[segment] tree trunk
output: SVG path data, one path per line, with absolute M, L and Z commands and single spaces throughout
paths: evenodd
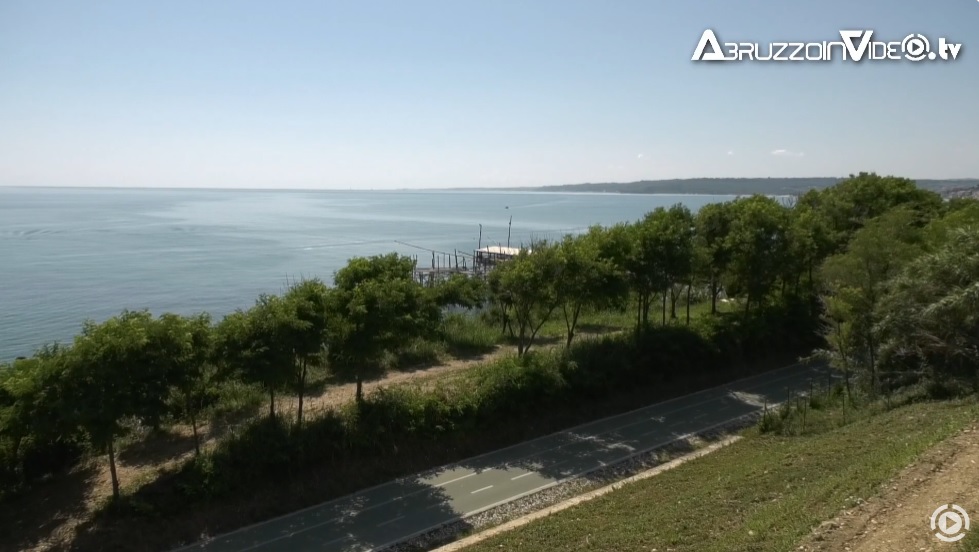
M 304 393 L 307 374 L 307 364 L 304 358 L 301 362 L 301 370 L 298 393 L 298 403 L 297 424 L 301 426 L 303 421 L 303 415 Z
M 570 312 L 570 318 L 565 306 L 565 314 L 567 329 L 568 330 L 567 335 L 566 348 L 570 349 L 575 334 L 577 322 L 580 314 L 581 307 L 580 303 L 574 307 L 572 314 Z
M 640 293 L 637 299 L 637 308 L 636 315 L 637 313 L 636 324 L 636 328 L 637 334 L 642 326 L 642 313 L 643 309 L 642 294 Z
M 670 320 L 677 320 L 676 305 L 679 299 L 679 295 L 676 292 L 673 286 L 671 284 L 670 289 Z
M 691 296 L 691 291 L 692 285 L 688 284 L 687 288 L 686 299 L 686 325 L 690 325 L 690 318 Z
M 275 418 L 275 393 L 274 388 L 269 388 L 270 398 L 270 409 L 269 414 L 270 418 Z
M 192 426 L 192 431 L 194 440 L 195 454 L 196 457 L 200 457 L 201 453 L 200 448 L 200 444 L 195 411 L 192 404 L 192 400 L 188 397 L 186 402 L 187 406 L 187 410 Z
M 648 298 L 645 294 L 641 294 L 639 300 L 639 312 L 638 327 L 643 329 L 648 319 Z
M 711 292 L 711 315 L 717 315 L 717 310 L 716 306 L 717 302 L 717 298 L 719 291 L 719 287 L 717 284 L 716 279 L 712 277 L 710 284 Z
M 21 471 L 23 471 L 23 463 L 19 461 L 19 451 L 23 438 L 22 436 L 18 435 L 13 438 L 12 457 L 17 463 Z
M 110 469 L 113 497 L 114 501 L 120 499 L 120 493 L 118 477 L 115 460 L 114 442 L 114 438 L 110 438 L 108 445 L 108 450 Z
M 363 402 L 362 377 L 361 371 L 358 369 L 356 373 L 356 388 L 355 399 L 357 403 Z
M 871 396 L 876 398 L 877 392 L 877 384 L 876 361 L 875 349 L 873 337 L 868 335 L 868 357 L 871 376 Z
M 667 298 L 667 293 L 668 293 L 665 289 L 663 293 L 662 304 L 662 323 L 664 327 L 666 324 Z

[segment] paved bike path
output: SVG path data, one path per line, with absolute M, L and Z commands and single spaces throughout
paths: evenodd
M 789 388 L 797 392 L 808 391 L 810 380 L 825 383 L 827 374 L 824 368 L 794 365 L 586 424 L 426 472 L 384 484 L 182 548 L 180 552 L 205 551 L 230 552 L 286 550 L 290 551 L 363 552 L 382 548 L 445 524 L 550 487 L 564 480 L 665 445 L 761 410 L 764 404 L 784 402 Z

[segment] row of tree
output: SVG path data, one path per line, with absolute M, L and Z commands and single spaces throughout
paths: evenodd
M 354 260 L 336 273 L 332 287 L 319 280 L 297 282 L 281 295 L 262 295 L 251 309 L 234 312 L 214 324 L 207 314 L 187 317 L 128 311 L 107 321 L 87 323 L 71 345 L 44 347 L 31 358 L 0 368 L 0 467 L 12 480 L 24 477 L 25 466 L 66 449 L 66 443 L 85 442 L 92 452 L 108 454 L 115 496 L 119 491 L 115 468 L 116 442 L 135 423 L 158 427 L 169 419 L 185 420 L 196 435 L 201 414 L 215 399 L 215 384 L 233 378 L 260 385 L 269 398 L 269 416 L 276 416 L 276 394 L 291 393 L 298 398 L 296 424 L 303 423 L 303 403 L 311 370 L 325 368 L 357 383 L 357 400 L 362 400 L 362 382 L 382 373 L 390 356 L 418 339 L 437 339 L 449 304 L 471 308 L 489 304 L 502 332 L 512 337 L 521 357 L 533 346 L 543 325 L 557 315 L 563 318 L 570 347 L 583 311 L 634 307 L 637 330 L 652 324 L 649 313 L 658 301 L 663 325 L 678 319 L 679 302 L 685 299 L 688 323 L 691 302 L 698 297 L 709 301 L 714 314 L 721 292 L 741 302 L 744 315 L 772 300 L 802 298 L 812 303 L 812 316 L 819 315 L 818 294 L 826 283 L 828 334 L 837 363 L 851 371 L 878 365 L 878 357 L 904 358 L 900 339 L 908 335 L 897 322 L 878 331 L 877 304 L 898 308 L 881 293 L 880 282 L 895 276 L 903 256 L 891 253 L 902 240 L 901 223 L 925 230 L 930 221 L 953 219 L 951 212 L 969 211 L 944 205 L 938 196 L 918 189 L 908 180 L 862 173 L 826 190 L 810 192 L 790 204 L 759 195 L 707 206 L 695 214 L 682 205 L 657 209 L 636 223 L 600 228 L 552 244 L 540 243 L 491 272 L 487 282 L 460 276 L 427 288 L 413 279 L 413 261 L 395 254 Z M 873 283 L 860 277 L 868 261 L 859 255 L 879 255 Z M 887 318 L 914 324 L 913 311 Z M 958 243 L 948 237 L 935 243 Z M 875 239 L 890 240 L 884 247 Z
M 822 270 L 826 349 L 818 353 L 844 372 L 849 389 L 852 376 L 873 395 L 927 378 L 940 385 L 963 380 L 979 383 L 979 201 L 950 201 L 940 213 L 918 211 L 901 205 L 871 220 L 856 232 L 843 251 L 827 259 Z

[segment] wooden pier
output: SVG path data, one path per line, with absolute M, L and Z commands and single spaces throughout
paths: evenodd
M 457 274 L 469 277 L 484 277 L 494 268 L 518 255 L 522 250 L 517 248 L 498 245 L 483 247 L 474 251 L 470 254 L 457 251 L 450 253 L 445 252 L 431 251 L 432 256 L 430 266 L 426 267 L 419 266 L 419 258 L 415 256 L 414 276 L 417 281 L 425 285 L 433 285 L 438 282 L 448 279 Z
M 396 242 L 412 247 L 429 251 L 432 255 L 430 267 L 424 268 L 419 266 L 419 258 L 415 256 L 414 278 L 421 283 L 430 286 L 459 274 L 469 277 L 484 277 L 496 266 L 519 255 L 523 248 L 510 247 L 510 229 L 512 225 L 512 215 L 508 225 L 507 245 L 498 244 L 482 247 L 482 224 L 479 225 L 479 238 L 477 249 L 470 254 L 455 250 L 451 253 L 433 250 L 402 242 Z

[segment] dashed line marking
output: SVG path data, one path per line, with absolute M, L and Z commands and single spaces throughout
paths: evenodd
M 381 527 L 405 518 L 404 514 L 396 517 L 386 521 L 378 524 L 377 527 Z

